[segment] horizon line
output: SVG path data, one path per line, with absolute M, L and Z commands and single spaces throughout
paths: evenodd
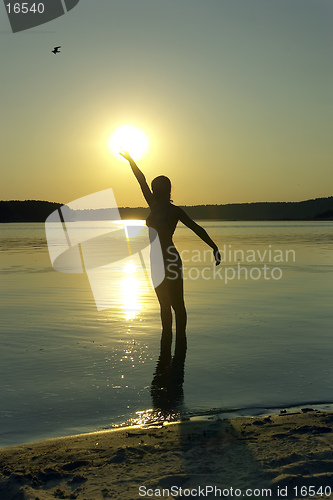
M 246 205 L 266 203 L 303 203 L 311 201 L 316 201 L 316 200 L 333 198 L 333 195 L 330 196 L 314 198 L 310 198 L 305 200 L 295 201 L 266 201 L 244 202 L 223 203 L 207 204 L 183 205 L 177 205 L 183 207 L 193 207 L 216 206 L 241 205 Z M 0 200 L 0 203 L 4 202 L 38 202 L 62 205 L 62 206 L 67 205 L 67 203 L 63 203 L 45 200 L 35 200 L 31 199 L 19 200 L 10 199 L 12 200 Z M 118 209 L 145 209 L 150 207 L 148 206 L 138 206 L 134 207 L 128 206 L 119 206 Z

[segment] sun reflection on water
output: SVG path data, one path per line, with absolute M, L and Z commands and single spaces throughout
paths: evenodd
M 150 409 L 135 412 L 136 418 L 129 419 L 128 424 L 130 425 L 137 426 L 135 425 L 144 426 L 155 425 L 162 424 L 166 422 L 177 422 L 182 419 L 182 412 L 173 410 L 168 411 L 164 411 L 159 409 L 150 408 Z
M 126 275 L 122 282 L 123 307 L 125 313 L 124 317 L 126 321 L 134 319 L 137 315 L 141 308 L 139 297 L 139 284 L 137 279 L 134 275 L 136 270 L 136 266 L 132 260 L 124 266 L 124 271 Z

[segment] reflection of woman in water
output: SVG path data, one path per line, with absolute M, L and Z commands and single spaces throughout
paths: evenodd
M 172 309 L 174 310 L 176 319 L 176 336 L 175 357 L 185 357 L 186 349 L 186 327 L 187 315 L 184 300 L 182 266 L 182 261 L 172 239 L 178 221 L 182 222 L 193 231 L 206 243 L 212 248 L 216 264 L 220 263 L 221 258 L 217 247 L 203 228 L 197 224 L 179 207 L 172 204 L 170 199 L 171 193 L 171 182 L 166 176 L 158 176 L 152 181 L 150 189 L 143 174 L 126 151 L 121 154 L 129 162 L 133 172 L 140 185 L 143 194 L 151 210 L 146 222 L 147 226 L 155 228 L 159 236 L 165 267 L 165 279 L 155 290 L 160 304 L 162 327 L 161 352 L 165 357 L 171 357 L 172 331 Z

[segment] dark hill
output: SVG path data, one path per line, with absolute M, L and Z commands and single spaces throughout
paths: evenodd
M 191 218 L 199 220 L 283 220 L 333 220 L 333 197 L 320 198 L 299 202 L 269 202 L 217 205 L 208 205 L 186 206 L 182 207 Z M 0 222 L 44 222 L 50 213 L 59 208 L 63 204 L 44 201 L 36 201 L 32 200 L 20 201 L 0 201 Z M 134 208 L 126 207 L 124 208 L 119 208 L 120 214 L 123 219 L 144 219 L 148 216 L 149 208 Z M 92 211 L 89 210 L 89 220 L 94 218 Z
M 59 208 L 63 204 L 44 201 L 27 200 L 21 201 L 11 200 L 13 201 L 0 201 L 0 222 L 44 222 L 50 213 Z

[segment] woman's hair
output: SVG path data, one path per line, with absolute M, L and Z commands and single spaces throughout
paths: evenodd
M 165 198 L 166 199 L 170 200 L 171 194 L 171 182 L 169 178 L 165 176 L 161 175 L 153 179 L 151 186 L 153 193 L 158 200 Z

